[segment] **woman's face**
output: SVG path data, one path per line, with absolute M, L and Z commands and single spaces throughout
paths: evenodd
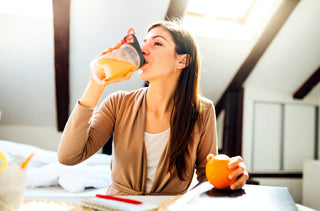
M 179 75 L 181 71 L 177 71 L 177 63 L 178 57 L 175 51 L 175 44 L 170 33 L 162 27 L 156 27 L 149 31 L 144 40 L 144 42 L 141 50 L 142 50 L 146 63 L 140 68 L 139 77 L 143 80 L 149 81 L 150 83 L 155 80 L 163 78 L 167 80 L 167 79 L 171 78 L 175 75 Z

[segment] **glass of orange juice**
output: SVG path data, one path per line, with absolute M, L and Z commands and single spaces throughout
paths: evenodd
M 26 171 L 20 167 L 17 163 L 13 162 L 11 163 L 7 163 L 7 162 L 4 155 L 0 152 L 0 156 L 2 165 L 1 164 L 0 181 L 0 210 L 14 211 L 18 211 L 20 207 L 20 206 L 23 202 L 23 194 L 25 189 Z
M 93 62 L 89 65 L 94 65 L 95 70 L 94 75 L 95 80 L 100 81 L 110 81 L 116 78 L 124 75 L 132 71 L 136 70 L 143 65 L 144 61 L 144 57 L 143 56 L 139 45 L 137 39 L 134 34 L 130 34 L 125 37 L 122 44 L 116 48 L 112 49 L 112 51 L 108 51 L 108 53 L 104 53 L 93 60 Z

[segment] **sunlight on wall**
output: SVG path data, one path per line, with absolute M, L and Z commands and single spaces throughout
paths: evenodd
M 35 17 L 39 18 L 52 19 L 53 15 L 52 6 L 52 0 L 0 0 L 0 13 L 7 14 L 26 16 Z

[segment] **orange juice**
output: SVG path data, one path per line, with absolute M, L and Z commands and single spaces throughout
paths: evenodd
M 109 72 L 110 73 L 105 72 L 105 74 L 100 75 L 100 79 L 103 76 L 105 81 L 110 81 L 116 78 L 124 75 L 130 72 L 131 71 L 138 69 L 138 66 L 132 63 L 126 61 L 114 59 L 112 58 L 102 58 L 98 59 L 98 64 L 102 66 L 107 65 L 109 70 L 104 70 Z

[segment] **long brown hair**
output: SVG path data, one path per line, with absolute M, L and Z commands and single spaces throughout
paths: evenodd
M 164 21 L 153 24 L 149 29 L 148 32 L 154 28 L 161 27 L 168 31 L 171 35 L 175 44 L 175 52 L 179 55 L 186 54 L 187 58 L 186 67 L 181 72 L 174 95 L 174 106 L 171 115 L 170 126 L 171 130 L 170 134 L 169 165 L 168 170 L 171 174 L 176 170 L 179 178 L 184 181 L 187 176 L 187 161 L 190 156 L 189 147 L 193 140 L 192 137 L 192 132 L 199 115 L 200 109 L 199 88 L 199 76 L 200 62 L 197 44 L 196 43 L 193 37 L 188 30 L 184 29 L 177 21 Z

